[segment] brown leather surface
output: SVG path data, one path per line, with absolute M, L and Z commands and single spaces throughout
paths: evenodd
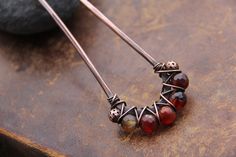
M 65 156 L 56 152 L 55 151 L 37 144 L 28 139 L 17 135 L 11 132 L 7 131 L 3 129 L 0 129 L 0 153 L 1 157 L 65 157 Z
M 179 1 L 165 0 L 160 1 L 154 0 L 100 0 L 93 3 L 124 30 L 154 57 L 159 61 L 175 60 L 180 64 L 181 68 L 190 77 L 190 86 L 187 91 L 188 103 L 183 112 L 178 115 L 178 119 L 172 127 L 161 130 L 155 135 L 151 137 L 147 137 L 138 132 L 131 135 L 124 135 L 116 124 L 112 124 L 108 119 L 107 115 L 109 108 L 105 95 L 81 59 L 75 54 L 75 50 L 65 37 L 60 31 L 56 31 L 32 37 L 18 37 L 3 33 L 0 33 L 0 126 L 38 142 L 43 145 L 57 150 L 69 156 L 100 157 L 116 156 L 121 157 L 140 157 L 175 156 L 188 157 L 193 156 L 236 157 L 236 109 L 235 105 L 236 99 L 235 95 L 236 91 L 235 85 L 236 75 L 236 48 L 235 44 L 236 38 L 236 2 L 232 0 L 183 0 Z M 111 88 L 131 105 L 145 106 L 151 104 L 154 100 L 158 100 L 162 81 L 153 72 L 152 67 L 133 51 L 83 7 L 81 6 L 68 25 L 86 51 Z

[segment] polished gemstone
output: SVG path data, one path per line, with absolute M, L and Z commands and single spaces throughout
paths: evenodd
M 180 110 L 186 105 L 187 101 L 187 97 L 184 92 L 177 92 L 173 93 L 170 97 L 169 100 L 175 107 L 178 112 Z
M 124 131 L 128 133 L 129 133 L 135 130 L 137 126 L 137 120 L 135 116 L 129 114 L 124 117 L 123 118 L 121 122 L 121 126 Z
M 172 82 L 173 85 L 181 87 L 185 89 L 187 88 L 189 84 L 189 80 L 186 74 L 182 73 L 178 73 L 180 74 L 177 74 L 173 77 Z
M 161 123 L 164 125 L 169 125 L 173 124 L 176 119 L 176 113 L 171 107 L 167 106 L 162 106 L 159 111 L 160 119 Z
M 144 114 L 140 120 L 140 127 L 143 131 L 145 133 L 148 135 L 154 134 L 152 133 L 156 130 L 158 123 L 157 125 L 157 120 L 155 116 L 151 114 L 145 114 L 145 116 Z

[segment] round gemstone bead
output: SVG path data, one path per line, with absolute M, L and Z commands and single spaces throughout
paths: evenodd
M 172 82 L 173 85 L 181 87 L 185 89 L 187 88 L 189 84 L 189 80 L 186 74 L 182 73 L 178 73 L 180 74 L 177 74 L 173 77 Z
M 169 101 L 175 106 L 177 111 L 181 110 L 186 104 L 187 102 L 187 97 L 184 92 L 177 92 L 175 93 L 174 93 L 170 96 Z
M 160 120 L 163 125 L 169 125 L 173 124 L 176 119 L 176 113 L 171 107 L 167 106 L 162 106 L 159 111 Z
M 157 126 L 157 121 L 155 116 L 151 114 L 145 114 L 145 116 L 144 114 L 140 120 L 140 128 L 148 135 L 154 134 L 152 133 L 156 130 Z
M 137 120 L 135 116 L 129 114 L 124 117 L 123 118 L 121 122 L 121 126 L 124 131 L 128 133 L 129 133 L 135 130 L 137 126 Z

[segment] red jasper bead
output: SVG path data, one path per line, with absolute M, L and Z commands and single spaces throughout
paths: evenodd
M 174 93 L 170 96 L 169 101 L 175 106 L 177 111 L 181 110 L 186 104 L 187 102 L 187 97 L 184 92 L 177 92 L 175 93 Z
M 181 87 L 185 89 L 187 88 L 189 84 L 189 80 L 186 74 L 182 73 L 178 73 L 180 74 L 177 74 L 173 77 L 172 82 L 173 85 Z
M 176 113 L 171 107 L 167 106 L 162 106 L 159 111 L 160 120 L 163 125 L 169 125 L 173 124 L 176 119 Z
M 148 135 L 154 134 L 153 133 L 156 129 L 158 124 L 157 123 L 156 117 L 154 115 L 148 114 L 144 114 L 146 115 L 143 115 L 140 121 L 140 128 Z

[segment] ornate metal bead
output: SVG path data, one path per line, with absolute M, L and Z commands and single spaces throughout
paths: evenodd
M 118 120 L 120 116 L 121 113 L 119 109 L 115 108 L 111 110 L 109 114 L 109 118 L 111 121 L 115 123 L 119 121 Z
M 179 65 L 175 62 L 173 61 L 169 61 L 165 64 L 166 70 L 174 70 L 179 69 Z

